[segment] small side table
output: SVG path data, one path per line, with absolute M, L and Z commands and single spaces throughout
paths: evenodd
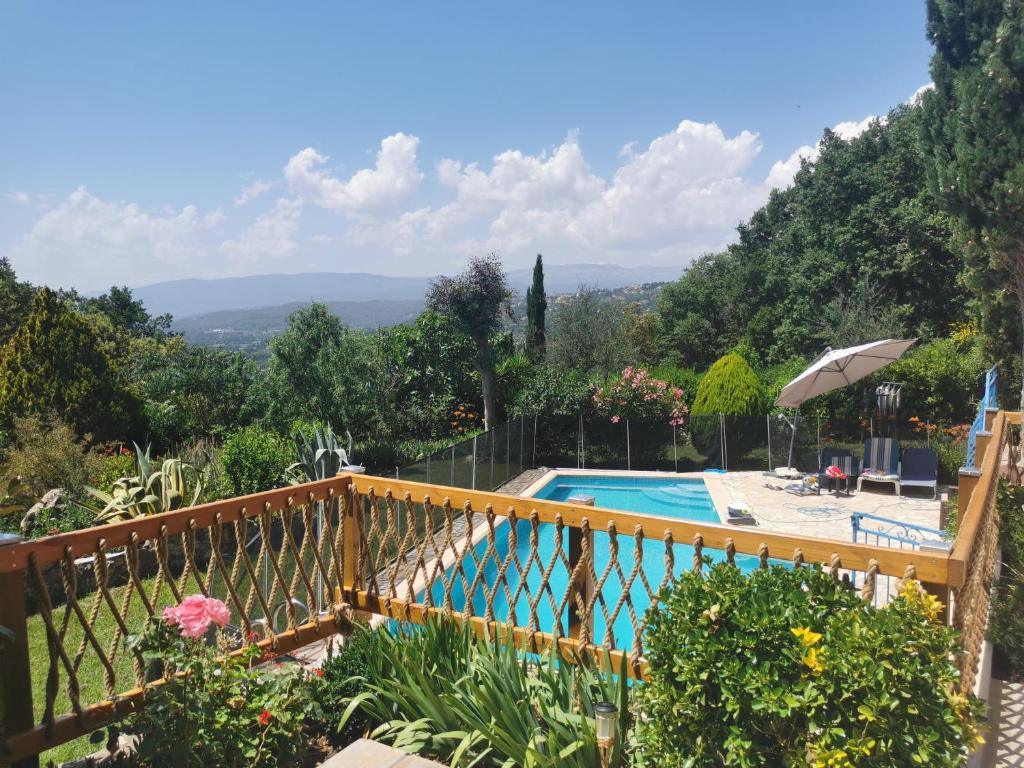
M 850 496 L 850 476 L 846 474 L 839 477 L 831 477 L 823 473 L 819 477 L 819 485 L 824 481 L 829 492 L 833 491 L 839 496 L 841 486 L 846 496 Z

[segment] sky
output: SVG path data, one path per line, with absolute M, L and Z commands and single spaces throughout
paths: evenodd
M 0 9 L 0 248 L 23 280 L 86 291 L 182 278 L 321 271 L 423 276 L 458 270 L 470 255 L 496 251 L 510 269 L 529 265 L 539 251 L 549 263 L 685 264 L 734 240 L 736 226 L 765 202 L 772 187 L 786 187 L 827 126 L 851 136 L 929 83 L 924 0 L 736 2 L 392 3 L 280 2 L 72 3 L 5 0 Z

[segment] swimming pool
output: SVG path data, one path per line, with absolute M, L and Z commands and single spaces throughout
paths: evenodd
M 484 616 L 489 595 L 494 595 L 494 617 L 523 627 L 528 624 L 532 605 L 536 605 L 539 629 L 550 632 L 555 625 L 557 609 L 568 583 L 568 570 L 560 557 L 551 565 L 556 552 L 556 533 L 554 524 L 539 524 L 536 556 L 530 557 L 531 525 L 524 519 L 516 522 L 514 555 L 524 572 L 522 577 L 514 566 L 506 569 L 504 582 L 498 579 L 502 564 L 508 557 L 513 537 L 504 518 L 495 531 L 495 553 L 490 555 L 485 537 L 462 562 L 462 573 L 452 566 L 443 577 L 451 584 L 452 608 L 461 612 L 467 605 L 467 590 L 474 615 Z M 532 496 L 560 502 L 579 492 L 594 496 L 597 507 L 718 523 L 719 519 L 703 481 L 699 478 L 588 475 L 559 473 Z M 604 643 L 610 626 L 612 647 L 627 650 L 634 648 L 633 615 L 639 625 L 651 603 L 640 576 L 635 577 L 624 595 L 623 581 L 628 581 L 634 565 L 635 540 L 631 532 L 618 534 L 617 564 L 623 578 L 615 568 L 609 533 L 597 529 L 594 533 L 594 566 L 599 580 L 611 562 L 611 573 L 601 590 L 601 599 L 595 604 L 592 638 L 596 643 Z M 654 521 L 641 546 L 642 570 L 651 589 L 656 590 L 666 573 L 666 546 Z M 689 544 L 673 543 L 672 577 L 676 577 L 693 567 L 694 548 Z M 757 556 L 736 555 L 736 565 L 746 572 L 759 565 Z M 431 589 L 433 604 L 443 607 L 445 586 L 439 579 Z M 725 552 L 704 547 L 703 553 L 715 562 L 725 561 Z M 550 590 L 541 590 L 544 569 L 553 568 L 548 579 Z M 562 530 L 561 552 L 568 553 L 568 531 Z M 557 618 L 565 633 L 569 616 L 566 609 Z M 610 615 L 622 601 L 618 614 Z
M 534 494 L 533 498 L 564 502 L 577 495 L 594 496 L 596 507 L 691 520 L 719 523 L 720 519 L 703 479 L 672 476 L 664 477 L 559 473 Z

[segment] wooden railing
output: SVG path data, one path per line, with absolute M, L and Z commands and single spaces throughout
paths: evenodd
M 14 631 L 14 645 L 3 649 L 4 760 L 29 766 L 39 752 L 87 733 L 144 705 L 145 672 L 141 659 L 125 649 L 124 638 L 159 618 L 162 609 L 195 592 L 221 597 L 230 608 L 239 638 L 258 632 L 263 646 L 282 652 L 350 630 L 353 621 L 377 616 L 422 623 L 430 615 L 446 613 L 480 632 L 511 633 L 526 651 L 555 645 L 569 657 L 581 652 L 609 656 L 632 676 L 644 677 L 645 609 L 657 604 L 659 590 L 684 569 L 702 569 L 707 556 L 753 569 L 777 562 L 823 565 L 836 579 L 854 580 L 861 595 L 870 601 L 881 579 L 915 577 L 954 607 L 953 620 L 964 636 L 963 683 L 974 680 L 988 606 L 988 591 L 998 534 L 995 489 L 1019 414 L 996 415 L 991 440 L 980 448 L 983 469 L 951 552 L 893 549 L 617 511 L 361 475 L 349 475 L 101 527 L 0 547 L 0 623 Z M 32 690 L 44 691 L 34 703 Z

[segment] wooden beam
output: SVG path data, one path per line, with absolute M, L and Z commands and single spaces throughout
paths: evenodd
M 342 495 L 349 484 L 351 474 L 323 480 L 138 518 L 123 522 L 111 523 L 0 548 L 0 573 L 8 573 L 27 568 L 30 554 L 34 554 L 39 567 L 63 560 L 68 549 L 73 557 L 96 553 L 101 542 L 109 549 L 127 545 L 135 536 L 140 541 L 158 538 L 165 527 L 167 536 L 180 534 L 194 525 L 200 530 L 214 526 L 218 514 L 225 523 L 258 516 L 269 503 L 271 510 L 280 510 L 292 505 L 306 503 L 312 495 L 312 501 L 322 501 Z

